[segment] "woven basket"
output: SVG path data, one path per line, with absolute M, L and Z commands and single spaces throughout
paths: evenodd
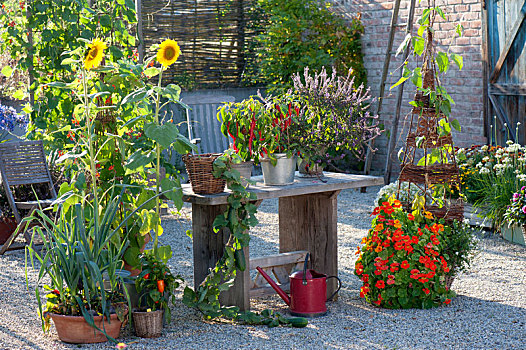
M 162 333 L 163 325 L 163 310 L 156 310 L 158 311 L 146 312 L 142 312 L 136 311 L 132 312 L 133 321 L 136 335 L 143 338 L 153 338 L 160 337 Z
M 226 181 L 222 179 L 215 178 L 212 173 L 213 169 L 213 162 L 222 154 L 203 154 L 197 155 L 187 154 L 182 157 L 185 164 L 185 167 L 189 177 L 193 192 L 197 194 L 214 194 L 223 192 L 225 187 Z

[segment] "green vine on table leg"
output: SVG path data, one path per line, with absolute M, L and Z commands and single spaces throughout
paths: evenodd
M 235 306 L 228 307 L 220 305 L 219 294 L 229 289 L 234 283 L 237 270 L 243 271 L 247 268 L 243 248 L 248 247 L 250 239 L 249 229 L 257 225 L 258 221 L 255 215 L 258 207 L 253 203 L 257 198 L 255 194 L 250 192 L 242 185 L 239 171 L 231 169 L 231 164 L 236 160 L 236 155 L 228 151 L 214 162 L 214 176 L 224 178 L 232 192 L 228 197 L 228 210 L 216 217 L 213 224 L 216 234 L 219 230 L 226 229 L 230 231 L 230 236 L 225 248 L 223 256 L 202 283 L 194 289 L 186 287 L 184 292 L 183 303 L 200 311 L 208 319 L 224 318 L 249 324 L 263 324 L 273 327 L 281 325 L 291 325 L 297 327 L 303 327 L 307 325 L 307 320 L 299 317 L 287 318 L 270 310 L 265 310 L 260 313 L 248 311 L 240 312 L 239 308 Z

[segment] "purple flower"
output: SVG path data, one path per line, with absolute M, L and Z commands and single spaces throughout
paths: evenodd
M 522 211 L 525 215 L 526 214 L 526 205 L 522 207 Z
M 526 186 L 522 186 L 521 191 L 525 191 L 526 190 Z
M 519 193 L 514 193 L 513 196 L 512 200 L 514 201 L 512 202 L 515 202 L 519 199 L 520 195 Z

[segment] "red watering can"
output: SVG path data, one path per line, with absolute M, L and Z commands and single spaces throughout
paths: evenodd
M 307 268 L 309 253 L 307 253 L 304 264 L 304 269 L 293 273 L 289 276 L 290 280 L 290 297 L 263 271 L 260 267 L 256 267 L 257 271 L 264 277 L 271 286 L 285 302 L 290 308 L 290 313 L 295 316 L 310 317 L 321 316 L 327 313 L 326 301 L 330 300 L 337 294 L 341 287 L 341 280 L 335 276 L 328 276 Z M 339 284 L 338 288 L 328 299 L 326 296 L 326 281 L 330 278 L 336 278 Z

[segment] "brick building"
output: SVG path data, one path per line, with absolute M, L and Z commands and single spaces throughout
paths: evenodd
M 435 42 L 440 50 L 446 50 L 450 44 L 450 51 L 462 55 L 464 60 L 464 66 L 461 72 L 454 65 L 440 81 L 456 103 L 452 108 L 451 116 L 458 119 L 462 127 L 462 133 L 453 132 L 455 144 L 459 146 L 486 143 L 484 120 L 482 41 L 481 0 L 437 0 L 437 5 L 441 6 L 447 17 L 447 22 L 440 18 L 435 25 Z M 365 66 L 368 72 L 368 83 L 374 96 L 378 96 L 381 77 L 389 35 L 391 15 L 395 1 L 385 0 L 332 0 L 337 5 L 344 8 L 346 12 L 360 13 L 366 31 L 362 37 Z M 394 151 L 394 157 L 403 143 L 408 130 L 404 121 L 408 121 L 410 107 L 408 103 L 415 93 L 415 86 L 408 82 L 405 86 L 397 145 Z M 391 122 L 395 113 L 396 95 L 396 88 L 389 92 L 389 83 L 380 118 L 388 131 L 391 127 Z M 384 171 L 387 151 L 387 138 L 384 134 L 375 144 L 377 151 L 373 161 L 372 169 L 376 171 Z M 410 1 L 402 0 L 401 5 L 399 23 L 406 23 Z M 415 22 L 427 5 L 427 1 L 416 1 Z M 395 50 L 403 39 L 405 28 L 401 28 L 395 38 Z M 464 28 L 463 36 L 454 38 L 456 23 L 461 23 Z M 391 62 L 390 72 L 400 66 L 401 58 Z M 399 70 L 388 76 L 388 81 L 394 83 L 398 78 Z M 415 23 L 414 32 L 419 27 Z M 394 159 L 395 168 L 398 162 Z

